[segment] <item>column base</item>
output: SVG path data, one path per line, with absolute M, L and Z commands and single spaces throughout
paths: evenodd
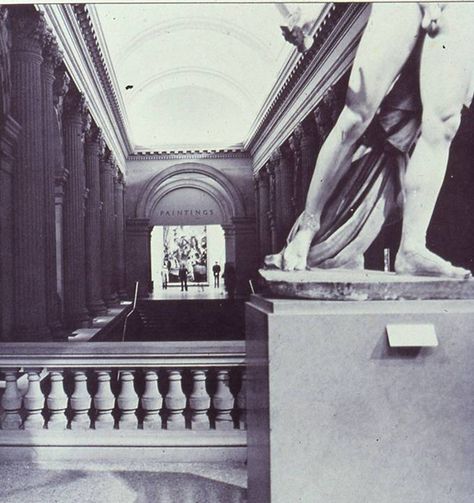
M 90 303 L 87 307 L 90 314 L 94 317 L 106 314 L 107 312 L 107 306 L 101 299 Z
M 73 329 L 82 328 L 90 328 L 92 324 L 92 319 L 86 311 L 80 313 L 74 314 L 66 317 L 67 321 L 66 326 Z
M 120 300 L 117 294 L 115 292 L 108 297 L 104 299 L 106 307 L 109 308 L 117 307 L 120 303 Z
M 43 327 L 31 328 L 21 327 L 13 327 L 11 335 L 11 340 L 17 342 L 21 341 L 28 342 L 34 342 L 39 341 L 43 342 L 52 340 L 52 336 L 51 332 L 49 328 L 45 326 Z

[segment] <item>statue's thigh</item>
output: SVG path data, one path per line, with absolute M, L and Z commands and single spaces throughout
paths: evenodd
M 433 38 L 427 36 L 424 43 L 421 61 L 420 76 L 420 87 L 424 113 L 432 113 L 443 118 L 460 111 L 464 103 L 468 102 L 470 98 L 474 65 L 474 4 L 469 2 L 461 3 L 448 4 L 440 20 L 440 32 Z
M 418 37 L 421 20 L 421 11 L 417 4 L 411 3 L 378 3 L 372 5 L 372 11 L 357 51 L 349 83 L 350 88 L 356 93 L 365 97 L 369 104 L 377 108 L 388 91 L 415 46 Z M 364 80 L 365 92 L 358 93 L 361 89 L 361 74 Z

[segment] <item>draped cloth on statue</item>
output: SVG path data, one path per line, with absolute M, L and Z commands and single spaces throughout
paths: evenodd
M 410 57 L 392 88 L 383 101 L 378 113 L 361 141 L 359 146 L 352 159 L 351 166 L 338 182 L 321 215 L 321 226 L 314 238 L 308 256 L 307 263 L 308 267 L 326 268 L 363 268 L 363 254 L 375 239 L 384 225 L 401 216 L 402 199 L 400 178 L 406 167 L 410 153 L 418 137 L 421 115 L 421 103 L 419 89 L 419 52 L 418 47 Z M 282 268 L 282 253 L 265 257 L 265 266 L 269 268 Z M 300 215 L 289 234 L 288 242 L 292 240 L 298 229 L 302 216 Z

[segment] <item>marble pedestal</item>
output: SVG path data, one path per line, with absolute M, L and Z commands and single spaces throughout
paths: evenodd
M 247 350 L 249 373 L 247 402 L 248 414 L 248 494 L 250 503 L 416 503 L 448 503 L 473 502 L 474 493 L 474 300 L 350 301 L 331 301 L 267 299 L 254 295 L 246 309 Z M 387 341 L 386 324 L 434 324 L 439 343 L 438 348 L 390 348 Z

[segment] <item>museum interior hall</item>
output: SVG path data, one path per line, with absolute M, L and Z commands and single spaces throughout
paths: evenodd
M 349 76 L 358 44 L 371 12 L 366 3 L 160 3 L 34 4 L 0 5 L 0 442 L 1 501 L 142 502 L 267 503 L 267 496 L 248 497 L 247 476 L 258 485 L 259 469 L 248 474 L 248 391 L 253 385 L 246 368 L 250 349 L 264 347 L 249 341 L 255 330 L 271 331 L 277 347 L 280 340 L 279 322 L 310 300 L 296 300 L 280 311 L 267 305 L 266 284 L 259 272 L 267 255 L 279 253 L 303 210 L 318 154 L 344 106 Z M 460 127 L 452 145 L 447 174 L 428 230 L 428 248 L 453 263 L 474 271 L 474 112 L 465 106 Z M 401 233 L 400 213 L 389 214 L 358 258 L 365 269 L 392 273 Z M 349 184 L 336 217 L 345 222 L 360 209 L 353 201 L 400 186 L 398 172 L 386 162 L 369 186 Z M 371 124 L 360 144 L 372 161 L 409 155 L 385 137 L 384 121 L 394 107 L 389 101 Z M 291 412 L 287 428 L 298 430 L 298 415 L 312 406 L 327 423 L 333 413 L 305 395 L 295 406 L 291 391 L 275 406 Z M 305 388 L 307 374 L 298 360 L 324 358 L 327 345 L 317 351 L 306 346 L 285 373 Z M 342 363 L 328 357 L 340 371 L 326 382 L 340 387 L 349 350 L 341 342 Z M 256 321 L 249 304 L 275 316 L 266 322 Z M 343 499 L 277 499 L 273 502 L 349 501 Z M 362 177 L 368 163 L 354 163 L 354 178 Z M 386 499 L 379 494 L 373 501 L 390 503 L 423 499 Z M 385 365 L 395 365 L 405 357 L 388 354 Z M 266 382 L 272 392 L 286 381 Z M 421 112 L 407 108 L 411 120 Z

